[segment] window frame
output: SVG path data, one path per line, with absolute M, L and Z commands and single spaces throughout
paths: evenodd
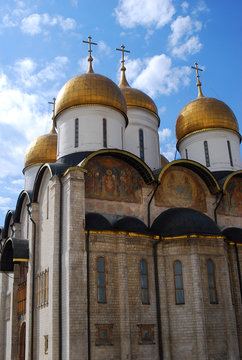
M 148 305 L 150 304 L 149 291 L 149 278 L 148 263 L 146 259 L 142 258 L 140 261 L 139 265 L 140 281 L 141 297 L 141 301 L 143 305 Z M 142 284 L 142 276 L 146 276 L 147 286 L 148 287 L 143 287 Z M 146 273 L 142 273 L 141 265 L 143 261 L 144 262 L 146 266 Z M 143 299 L 143 291 L 146 291 L 147 293 L 147 302 L 144 302 Z
M 75 118 L 74 125 L 74 147 L 77 148 L 79 147 L 79 119 L 77 118 Z
M 104 256 L 100 256 L 96 258 L 97 280 L 97 302 L 101 304 L 103 304 L 107 303 L 106 285 L 106 261 Z M 98 267 L 98 263 L 99 259 L 102 259 L 103 261 L 104 266 L 104 270 L 103 272 L 99 271 Z M 99 288 L 104 288 L 104 293 L 105 297 L 104 301 L 100 300 L 99 297 Z M 99 278 L 99 274 L 104 274 L 104 286 L 99 286 L 98 284 Z
M 175 297 L 175 301 L 176 305 L 184 305 L 185 303 L 184 287 L 183 276 L 183 271 L 182 262 L 180 260 L 176 259 L 173 263 L 173 271 L 174 281 Z M 176 274 L 175 267 L 176 263 L 179 263 L 181 266 L 181 274 Z M 176 278 L 179 277 L 181 278 L 182 285 L 181 289 L 179 286 L 179 288 L 177 287 Z M 177 291 L 182 291 L 182 294 L 183 302 L 181 302 L 178 300 Z
M 212 259 L 208 259 L 206 262 L 207 272 L 208 285 L 209 295 L 209 301 L 211 305 L 215 305 L 219 303 L 218 300 L 217 290 L 216 283 L 216 277 L 215 264 L 213 260 Z M 213 279 L 214 288 L 210 286 L 210 282 L 209 275 L 212 275 Z M 209 274 L 209 270 L 208 266 L 209 262 L 211 263 L 212 267 L 212 274 Z M 214 294 L 214 296 L 215 300 L 212 300 L 213 296 L 212 294 Z
M 209 150 L 208 146 L 208 142 L 206 139 L 204 142 L 204 149 L 205 157 L 206 167 L 210 167 L 211 166 L 210 161 Z
M 144 133 L 143 129 L 139 129 L 139 144 L 140 156 L 141 160 L 145 161 L 144 150 Z
M 106 148 L 107 148 L 107 119 L 105 118 L 103 118 L 103 147 Z

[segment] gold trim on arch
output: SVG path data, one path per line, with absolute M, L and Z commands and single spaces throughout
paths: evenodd
M 158 181 L 161 182 L 161 179 L 163 175 L 171 166 L 179 164 L 189 164 L 197 168 L 199 168 L 208 175 L 207 178 L 202 176 L 202 173 L 196 174 L 203 179 L 207 186 L 212 194 L 216 194 L 217 193 L 221 190 L 219 185 L 217 181 L 210 171 L 207 168 L 200 164 L 192 160 L 183 159 L 179 159 L 171 162 L 164 166 L 164 167 L 161 171 L 158 177 Z M 214 188 L 214 185 L 217 191 L 211 191 L 212 190 L 211 187 L 212 183 Z M 209 183 L 206 179 L 208 178 L 209 179 L 210 177 L 211 181 L 209 185 Z M 195 170 L 188 167 L 184 166 L 186 168 L 188 168 L 193 171 Z
M 85 167 L 88 161 L 97 156 L 100 155 L 110 154 L 112 156 L 113 154 L 117 154 L 124 155 L 118 158 L 125 161 L 125 158 L 130 158 L 134 160 L 140 164 L 141 166 L 139 167 L 135 167 L 134 164 L 129 164 L 132 166 L 140 173 L 146 184 L 150 184 L 156 181 L 153 173 L 146 163 L 145 163 L 139 158 L 133 154 L 130 153 L 124 150 L 114 149 L 102 149 L 97 151 L 96 151 L 87 156 L 83 161 L 80 166 L 83 168 Z M 143 175 L 145 175 L 143 171 L 141 173 L 140 169 L 144 168 L 149 175 L 149 177 Z
M 241 175 L 242 177 L 242 170 L 238 170 L 234 172 L 229 175 L 226 179 L 223 185 L 223 191 L 225 191 L 228 183 L 231 179 L 233 177 L 237 175 Z
M 29 262 L 29 259 L 19 258 L 13 258 L 13 262 Z

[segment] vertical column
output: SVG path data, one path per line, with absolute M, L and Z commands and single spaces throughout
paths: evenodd
M 224 250 L 224 265 L 222 269 L 223 287 L 221 288 L 222 296 L 224 300 L 224 311 L 226 328 L 227 336 L 226 335 L 227 341 L 227 355 L 228 359 L 239 359 L 239 348 L 237 332 L 236 326 L 235 313 L 232 305 L 231 290 L 228 265 L 227 253 L 225 253 L 225 247 Z
M 205 318 L 203 298 L 203 289 L 201 275 L 200 258 L 198 254 L 194 253 L 191 256 L 191 267 L 193 287 L 193 296 L 194 300 L 193 304 L 194 308 L 194 313 L 196 317 L 195 320 L 196 333 L 197 343 L 197 360 L 204 360 L 208 359 L 207 345 L 206 336 L 206 329 Z
M 127 359 L 131 360 L 131 345 L 130 338 L 131 340 L 130 327 L 130 317 L 129 300 L 128 277 L 128 270 L 126 252 L 126 241 L 125 236 L 120 235 L 118 239 L 117 238 L 118 244 L 118 280 L 119 278 L 118 285 L 119 313 L 120 317 L 119 321 L 120 323 L 120 360 L 127 360 Z
M 11 309 L 12 307 L 11 314 L 11 339 L 7 339 L 11 341 L 11 359 L 17 359 L 18 352 L 19 336 L 19 327 L 17 314 L 18 300 L 18 293 L 19 273 L 19 265 L 17 264 L 18 265 L 14 265 L 14 273 L 11 275 L 13 276 L 12 289 L 11 294 L 12 292 L 11 303 Z
M 0 315 L 0 360 L 4 360 L 5 352 L 5 348 L 6 326 L 5 311 L 6 307 L 6 303 L 7 283 L 7 275 L 4 273 L 0 273 L 0 310 L 1 308 Z
M 49 265 L 49 312 L 51 319 L 49 329 L 49 352 L 49 358 L 53 360 L 59 360 L 59 293 L 59 252 L 60 226 L 60 212 L 61 208 L 60 197 L 60 181 L 58 177 L 54 175 L 50 182 L 50 193 L 49 198 L 50 208 L 53 211 L 50 211 L 50 217 L 52 224 L 52 229 L 49 235 L 49 239 L 51 244 L 51 261 Z
M 33 271 L 36 272 L 36 265 L 33 269 L 33 260 L 34 246 L 36 247 L 38 239 L 38 233 L 39 215 L 38 217 L 39 206 L 36 202 L 31 205 L 31 216 L 36 225 L 36 232 L 35 232 L 33 223 L 29 220 L 30 227 L 29 244 L 29 261 L 28 265 L 27 286 L 27 293 L 26 316 L 26 352 L 25 356 L 27 360 L 32 360 L 32 356 L 31 351 L 33 350 L 34 355 L 35 337 L 36 305 L 37 304 L 33 303 L 34 299 L 33 298 Z M 31 348 L 33 343 L 33 349 Z M 34 305 L 34 309 L 32 308 Z
M 170 342 L 169 308 L 167 298 L 168 300 L 167 282 L 168 276 L 166 272 L 166 265 L 165 256 L 162 256 L 163 249 L 162 248 L 162 244 L 159 244 L 157 250 L 157 262 L 159 282 L 160 302 L 161 324 L 162 343 L 164 359 L 168 360 L 171 359 Z
M 63 178 L 63 205 L 62 242 L 62 323 L 63 334 L 62 338 L 63 342 L 62 360 L 87 360 L 88 356 L 87 343 L 88 345 L 87 330 L 87 283 L 86 260 L 85 237 L 84 225 L 85 219 L 85 193 L 84 174 L 83 169 L 79 167 L 70 168 Z

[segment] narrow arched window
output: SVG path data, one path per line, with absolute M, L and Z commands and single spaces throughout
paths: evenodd
M 189 150 L 185 149 L 186 157 L 187 160 L 188 158 L 188 151 Z
M 21 326 L 20 330 L 19 339 L 19 360 L 24 360 L 25 358 L 25 351 L 26 335 L 26 323 L 24 322 Z
M 144 137 L 143 130 L 141 129 L 139 129 L 139 141 L 140 153 L 140 157 L 144 162 Z
M 99 257 L 97 260 L 97 298 L 99 303 L 106 303 L 106 291 L 105 272 L 105 260 L 103 257 Z
M 184 297 L 183 279 L 182 270 L 182 265 L 180 261 L 175 261 L 174 264 L 174 273 L 175 289 L 175 293 L 176 303 L 177 305 L 184 304 L 185 304 Z
M 210 304 L 216 304 L 218 303 L 216 287 L 215 276 L 215 269 L 214 264 L 212 260 L 208 260 L 207 262 L 208 280 L 209 290 Z
M 107 145 L 107 121 L 104 117 L 103 120 L 103 147 L 105 147 L 106 149 Z
M 149 297 L 148 280 L 148 268 L 146 260 L 143 260 L 143 258 L 140 262 L 140 267 L 141 285 L 141 298 L 142 304 L 149 304 Z
M 231 141 L 227 140 L 228 154 L 229 152 L 230 165 L 233 166 L 232 154 L 231 149 L 230 142 Z
M 209 157 L 208 142 L 206 141 L 204 141 L 204 146 L 205 156 L 206 166 L 209 167 L 210 167 L 210 161 Z
M 73 146 L 78 147 L 79 145 L 79 120 L 77 117 L 75 120 L 75 135 L 74 133 L 75 141 L 75 145 Z

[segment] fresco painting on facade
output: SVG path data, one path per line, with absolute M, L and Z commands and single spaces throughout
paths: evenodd
M 86 197 L 89 198 L 127 202 L 141 203 L 142 197 L 142 180 L 137 172 L 129 165 L 121 160 L 115 159 L 111 157 L 99 157 L 89 161 L 86 167 L 88 171 L 86 175 Z
M 161 180 L 161 184 L 155 196 L 155 202 L 157 206 L 167 206 L 167 203 L 171 207 L 189 207 L 206 213 L 206 199 L 205 192 L 200 182 L 185 169 L 183 168 L 182 170 L 178 169 L 171 169 L 166 172 L 163 176 Z
M 229 182 L 226 189 L 226 193 L 222 201 L 221 207 L 219 208 L 218 212 L 219 214 L 235 216 L 242 216 L 242 179 L 234 177 Z

